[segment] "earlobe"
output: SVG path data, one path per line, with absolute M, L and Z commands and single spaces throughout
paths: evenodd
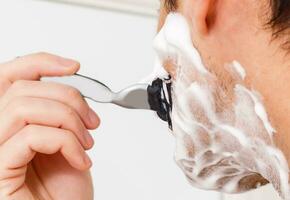
M 205 35 L 208 33 L 209 29 L 209 25 L 208 18 L 213 14 L 211 13 L 214 9 L 213 8 L 215 4 L 215 0 L 192 0 L 193 8 L 193 10 L 192 19 L 199 34 L 201 35 Z

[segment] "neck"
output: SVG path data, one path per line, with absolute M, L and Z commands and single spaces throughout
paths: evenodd
M 290 165 L 290 131 L 289 127 L 290 121 L 290 64 L 290 57 L 280 50 L 273 54 L 268 45 L 268 48 L 261 48 L 255 53 L 248 57 L 248 59 L 244 59 L 245 63 L 241 63 L 246 67 L 247 75 L 248 75 L 247 82 L 248 86 L 259 92 L 262 96 L 265 105 L 271 122 L 276 131 L 274 139 L 277 147 L 281 149 L 285 155 Z M 272 49 L 278 49 L 277 47 Z

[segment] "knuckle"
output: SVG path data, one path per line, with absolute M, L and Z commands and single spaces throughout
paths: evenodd
M 67 93 L 69 97 L 70 98 L 72 99 L 70 100 L 80 99 L 81 97 L 81 96 L 80 92 L 76 89 L 72 87 L 68 87 L 67 92 Z
M 68 107 L 65 108 L 65 113 L 68 118 L 71 118 L 75 116 L 75 113 L 73 109 L 74 108 Z
M 33 54 L 33 55 L 37 57 L 44 58 L 51 57 L 51 54 L 50 54 L 46 52 L 40 52 Z
M 9 91 L 9 89 L 11 86 L 11 82 L 6 79 L 0 78 L 0 96 L 2 96 L 8 89 Z
M 68 130 L 64 130 L 63 133 L 65 133 L 61 136 L 64 138 L 62 138 L 64 143 L 67 145 L 70 145 L 68 146 L 76 144 L 78 141 L 77 139 L 72 132 Z
M 70 101 L 72 105 L 78 112 L 83 113 L 87 113 L 88 111 L 88 106 L 84 100 L 80 92 L 76 89 L 71 87 L 67 89 L 68 95 L 68 99 L 69 97 L 68 101 Z
M 28 99 L 25 97 L 18 97 L 13 99 L 12 99 L 9 104 L 12 108 L 21 108 L 26 107 L 28 103 Z
M 28 85 L 29 85 L 29 81 L 25 80 L 18 80 L 16 81 L 12 84 L 10 88 L 12 89 L 10 90 L 20 89 Z
M 31 143 L 31 142 L 33 139 L 34 138 L 33 135 L 34 132 L 37 132 L 37 130 L 35 126 L 31 125 L 29 125 L 25 126 L 18 134 L 18 138 L 19 137 L 22 139 L 20 140 L 24 142 L 22 143 L 27 143 L 27 144 Z
M 22 116 L 25 112 L 27 109 L 27 105 L 28 107 L 29 103 L 27 99 L 28 98 L 22 97 L 17 97 L 19 98 L 15 98 L 11 100 L 8 104 L 7 108 L 8 112 L 9 113 L 13 116 L 16 117 L 21 118 Z

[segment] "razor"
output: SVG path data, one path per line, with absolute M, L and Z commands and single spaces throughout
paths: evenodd
M 149 110 L 153 111 L 157 113 L 158 117 L 164 121 L 168 122 L 170 129 L 172 129 L 171 114 L 172 108 L 171 85 L 171 79 L 170 77 L 163 79 L 157 78 L 150 84 L 135 84 L 128 87 L 118 92 L 112 91 L 108 86 L 101 82 L 92 78 L 78 74 L 70 76 L 58 77 L 45 77 L 40 80 L 48 82 L 53 82 L 63 84 L 76 88 L 81 93 L 83 97 L 99 103 L 110 103 L 129 109 L 136 109 Z

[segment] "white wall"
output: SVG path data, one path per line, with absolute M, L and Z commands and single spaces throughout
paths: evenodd
M 124 14 L 40 1 L 24 0 L 0 0 L 0 60 L 2 61 L 31 52 L 46 51 L 78 59 L 82 64 L 81 73 L 103 81 L 116 90 L 140 80 L 152 70 L 154 55 L 150 44 L 155 33 L 156 19 Z M 94 180 L 96 200 L 110 200 L 117 199 L 136 200 L 217 200 L 219 195 L 215 193 L 201 191 L 194 189 L 187 184 L 183 175 L 175 164 L 173 158 L 174 140 L 167 130 L 167 127 L 150 112 L 125 110 L 111 105 L 102 105 L 91 103 L 102 119 L 102 126 L 93 134 L 97 144 L 90 153 L 94 163 L 92 171 Z
M 160 1 L 158 0 L 53 0 L 53 1 L 63 2 L 67 3 L 80 5 L 94 7 L 107 9 L 121 11 L 129 13 L 142 14 L 140 15 L 152 16 L 156 17 L 157 16 L 157 12 L 155 12 L 159 9 Z M 48 1 L 52 1 L 52 0 L 48 0 Z

